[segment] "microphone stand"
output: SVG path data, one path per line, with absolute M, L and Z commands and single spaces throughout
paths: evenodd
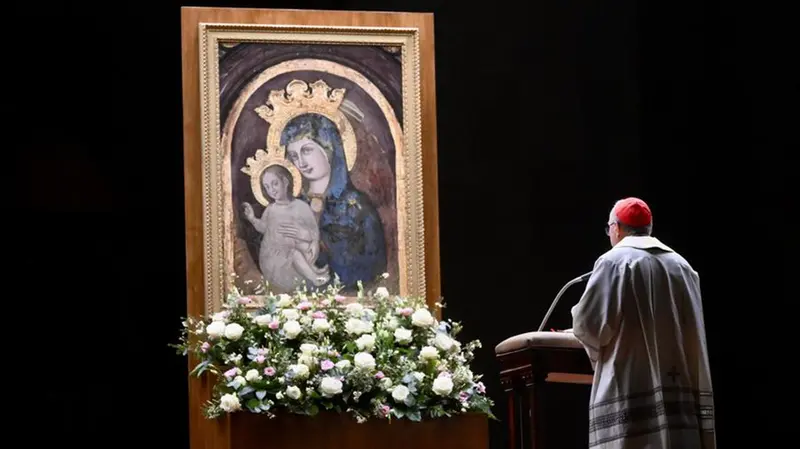
M 537 332 L 541 332 L 544 328 L 547 321 L 555 308 L 561 297 L 569 287 L 579 282 L 585 281 L 591 276 L 592 272 L 589 272 L 573 279 L 563 286 L 556 296 L 539 327 Z

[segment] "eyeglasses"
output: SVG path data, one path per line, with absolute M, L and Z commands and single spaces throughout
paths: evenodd
M 608 237 L 610 234 L 610 226 L 618 224 L 615 222 L 610 222 L 612 223 L 607 223 L 605 226 L 605 233 Z

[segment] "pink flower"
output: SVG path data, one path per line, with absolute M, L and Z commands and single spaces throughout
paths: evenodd
M 230 369 L 224 373 L 225 377 L 232 378 L 239 374 L 237 373 L 239 372 L 237 368 L 232 368 Z
M 260 364 L 265 362 L 265 356 L 261 355 L 258 355 L 255 359 L 256 362 Z
M 208 342 L 204 342 L 200 348 L 203 353 L 205 353 L 210 349 L 210 345 Z
M 301 301 L 297 306 L 296 305 L 297 309 L 304 311 L 309 309 L 313 306 L 312 305 L 309 301 Z
M 340 302 L 340 303 L 345 301 L 346 299 L 346 297 L 341 295 L 337 295 L 334 297 L 335 301 Z
M 325 307 L 329 307 L 331 305 L 331 301 L 327 299 L 324 300 L 320 302 L 321 306 Z
M 268 376 L 272 376 L 275 375 L 276 371 L 273 367 L 268 367 L 264 369 L 264 374 Z
M 381 372 L 383 371 L 379 371 L 375 374 L 375 378 L 379 379 L 379 380 L 384 378 L 385 377 L 384 373 Z
M 244 296 L 246 297 L 239 297 L 237 300 L 238 303 L 242 305 L 248 304 L 252 302 L 252 299 L 249 297 Z
M 321 362 L 321 368 L 324 372 L 325 371 L 332 369 L 334 367 L 334 363 L 331 361 L 326 359 Z
M 273 330 L 278 329 L 279 327 L 279 322 L 277 321 L 273 321 L 269 323 L 268 327 Z
M 325 312 L 317 311 L 312 314 L 312 318 L 318 319 L 322 319 L 326 318 Z
M 476 385 L 476 391 L 481 394 L 485 393 L 486 391 L 485 384 L 484 386 L 483 382 L 478 382 Z
M 402 316 L 407 317 L 412 315 L 414 311 L 414 309 L 412 308 L 404 308 L 399 311 Z
M 387 405 L 383 405 L 380 407 L 380 411 L 383 416 L 389 416 L 390 411 L 391 413 L 391 408 Z
M 255 352 L 259 355 L 266 355 L 268 351 L 266 348 L 260 348 Z
M 441 371 L 438 376 L 439 377 L 451 378 L 452 377 L 450 373 L 445 371 Z
M 459 397 L 462 402 L 466 402 L 469 398 L 469 396 L 470 396 L 468 392 L 461 392 L 459 396 Z

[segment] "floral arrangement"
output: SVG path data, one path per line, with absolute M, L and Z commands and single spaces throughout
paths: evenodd
M 360 282 L 358 297 L 351 300 L 340 295 L 338 281 L 321 294 L 299 290 L 292 294 L 264 295 L 256 308 L 252 297 L 242 296 L 235 290 L 229 295 L 225 310 L 207 318 L 185 320 L 180 344 L 173 345 L 184 355 L 191 354 L 198 362 L 190 375 L 214 374 L 217 378 L 212 398 L 205 406 L 208 419 L 242 410 L 274 417 L 280 410 L 312 416 L 323 410 L 352 413 L 359 423 L 371 418 L 386 419 L 405 418 L 415 421 L 470 412 L 484 413 L 494 418 L 484 385 L 468 366 L 481 342 L 473 341 L 463 345 L 456 339 L 461 327 L 450 320 L 438 322 L 423 299 L 392 296 L 384 286 L 366 294 Z

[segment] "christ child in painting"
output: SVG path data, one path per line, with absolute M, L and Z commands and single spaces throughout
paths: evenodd
M 271 286 L 288 292 L 297 287 L 297 281 L 302 278 L 315 286 L 323 285 L 330 280 L 328 267 L 317 268 L 314 264 L 319 254 L 319 228 L 311 208 L 307 203 L 291 196 L 292 187 L 291 174 L 281 165 L 272 165 L 264 170 L 261 181 L 266 194 L 271 200 L 260 217 L 256 219 L 252 206 L 244 202 L 244 215 L 259 233 L 263 234 L 259 252 L 259 265 L 264 278 Z

